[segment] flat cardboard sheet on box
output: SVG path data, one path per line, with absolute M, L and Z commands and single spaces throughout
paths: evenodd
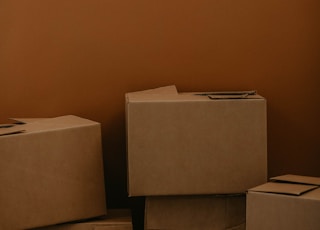
M 146 198 L 145 219 L 145 230 L 197 230 L 201 229 L 220 230 L 245 230 L 246 201 L 245 194 L 234 196 L 229 195 L 221 196 L 176 196 L 148 197 Z
M 128 161 L 128 190 L 130 196 L 161 195 L 182 195 L 241 193 L 254 186 L 267 182 L 267 144 L 266 121 L 266 100 L 258 95 L 249 95 L 244 99 L 226 99 L 212 100 L 206 94 L 196 93 L 182 93 L 174 92 L 175 87 L 169 86 L 154 91 L 131 93 L 126 94 L 127 149 Z
M 247 230 L 271 230 L 320 230 L 320 190 L 319 186 L 320 178 L 316 177 L 305 177 L 294 175 L 286 175 L 270 179 L 273 181 L 253 188 L 248 191 L 247 198 L 247 212 L 246 216 L 247 226 Z
M 23 124 L 1 129 L 3 134 L 0 138 L 1 159 L 0 164 L 0 229 L 24 229 L 49 225 L 58 223 L 104 215 L 106 213 L 103 166 L 101 143 L 101 132 L 99 123 L 71 115 L 53 118 L 34 120 Z M 24 130 L 20 133 L 12 132 L 12 130 Z

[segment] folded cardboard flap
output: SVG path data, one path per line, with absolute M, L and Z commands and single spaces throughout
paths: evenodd
M 318 186 L 310 185 L 299 184 L 283 183 L 271 182 L 269 182 L 251 189 L 249 191 L 259 192 L 274 193 L 291 195 L 295 195 L 298 196 L 304 193 L 312 190 L 316 188 L 318 188 Z
M 13 123 L 7 124 L 0 124 L 0 136 L 16 134 L 26 132 L 26 126 L 23 126 L 30 123 L 39 121 L 45 119 L 49 119 L 47 118 L 10 118 L 9 120 L 13 121 Z
M 12 118 L 15 122 L 14 124 L 3 127 L 0 130 L 0 136 L 11 135 L 15 134 L 24 133 L 38 132 L 50 130 L 55 130 L 67 128 L 86 126 L 87 124 L 97 123 L 95 122 L 72 115 L 66 115 L 64 116 L 57 117 L 51 118 Z
M 274 193 L 282 194 L 293 195 L 299 196 L 314 189 L 319 188 L 320 182 L 320 178 L 318 177 L 312 177 L 295 175 L 287 174 L 289 175 L 284 175 L 271 178 L 270 180 L 271 182 L 266 183 L 253 188 L 249 189 L 249 191 L 257 192 Z
M 178 93 L 177 89 L 175 85 L 169 85 L 171 86 L 166 86 L 153 89 L 143 90 L 144 91 L 130 92 L 125 94 L 126 96 L 127 97 L 139 95 L 151 95 L 155 94 L 168 95 L 166 94 L 174 95 L 178 94 Z
M 304 176 L 288 174 L 286 175 L 284 175 L 270 178 L 271 181 L 286 182 L 295 183 L 304 184 L 315 185 L 320 186 L 320 177 L 316 177 Z
M 143 91 L 139 92 L 134 92 L 126 93 L 126 102 L 128 103 L 129 101 L 134 103 L 147 102 L 172 102 L 183 101 L 187 102 L 200 101 L 209 101 L 219 99 L 231 100 L 236 99 L 234 100 L 243 99 L 265 99 L 261 96 L 254 90 L 244 91 L 228 91 L 206 92 L 178 92 L 175 87 L 171 86 L 167 87 L 162 87 L 158 89 L 148 90 Z
M 0 132 L 0 136 L 10 135 L 24 132 L 26 131 L 23 127 L 12 125 L 4 127 L 3 126 L 1 127 Z
M 255 95 L 257 94 L 256 90 L 251 90 L 247 91 L 220 91 L 214 92 L 198 93 L 194 95 L 204 96 L 208 96 L 209 99 L 214 99 L 212 100 L 219 99 L 247 99 L 251 98 L 249 96 Z
M 0 128 L 8 128 L 13 126 L 16 124 L 0 124 Z

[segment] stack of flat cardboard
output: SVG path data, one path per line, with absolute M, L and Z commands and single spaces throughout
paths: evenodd
M 266 100 L 253 92 L 193 93 L 178 93 L 175 86 L 169 86 L 146 91 L 127 93 L 126 98 L 127 154 L 128 164 L 128 190 L 129 196 L 146 196 L 145 219 L 145 229 L 211 229 L 215 230 L 230 229 L 245 229 L 245 193 L 249 188 L 267 182 L 267 153 Z
M 8 125 L 2 125 L 0 129 L 0 147 L 1 151 L 0 172 L 0 214 L 1 218 L 0 229 L 28 229 L 72 221 L 86 219 L 106 215 L 106 206 L 102 150 L 101 145 L 101 132 L 99 123 L 71 115 L 53 118 L 39 119 L 19 119 L 16 123 Z

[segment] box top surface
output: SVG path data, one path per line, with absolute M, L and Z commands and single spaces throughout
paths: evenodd
M 8 125 L 4 127 L 0 128 L 0 136 L 11 135 L 21 133 L 26 133 L 43 132 L 51 130 L 57 130 L 69 128 L 81 127 L 95 124 L 99 124 L 93 121 L 82 118 L 72 115 L 63 116 L 52 118 L 30 118 L 12 119 L 19 123 Z
M 249 189 L 249 192 L 260 192 L 265 193 L 280 194 L 297 196 L 305 198 L 315 199 L 320 200 L 320 191 L 319 186 L 320 178 L 316 177 L 310 177 L 294 175 L 284 175 L 277 177 L 271 178 L 271 181 L 253 188 Z
M 142 102 L 153 102 L 151 103 L 158 102 L 180 102 L 185 101 L 183 102 L 194 101 L 210 101 L 233 100 L 237 100 L 260 99 L 264 99 L 263 97 L 257 94 L 255 90 L 245 91 L 231 91 L 209 92 L 185 92 L 179 93 L 175 86 L 168 86 L 166 87 L 162 87 L 154 89 L 136 92 L 131 93 L 127 93 L 126 96 L 127 102 L 133 102 L 137 103 Z

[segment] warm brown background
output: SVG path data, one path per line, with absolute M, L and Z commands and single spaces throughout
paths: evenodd
M 320 92 L 319 88 L 320 66 L 320 27 L 320 0 L 270 0 L 266 1 L 244 0 L 240 1 L 224 0 L 87 0 L 0 0 L 0 94 L 1 120 L 10 117 L 50 117 L 68 114 L 73 114 L 101 122 L 102 126 L 108 199 L 108 207 L 126 207 L 128 203 L 126 189 L 124 98 L 125 92 L 147 89 L 166 85 L 175 84 L 180 91 L 198 91 L 255 89 L 268 100 L 268 134 L 269 176 L 287 173 L 320 176 Z M 244 130 L 243 135 L 251 135 Z

